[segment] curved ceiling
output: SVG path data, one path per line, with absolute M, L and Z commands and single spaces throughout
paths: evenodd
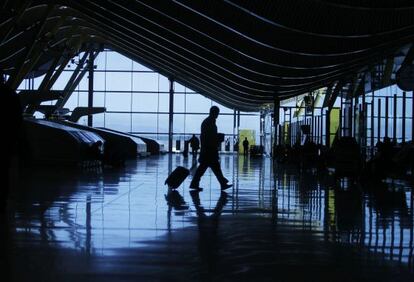
M 272 103 L 275 97 L 287 98 L 342 81 L 354 81 L 356 75 L 366 72 L 379 62 L 400 53 L 402 48 L 412 43 L 414 36 L 414 3 L 410 1 L 282 0 L 255 1 L 245 0 L 206 1 L 100 0 L 9 1 L 3 3 L 0 25 L 0 66 L 10 74 L 15 86 L 28 74 L 39 73 L 57 57 L 60 63 L 80 51 L 99 44 L 103 44 L 229 107 L 244 110 L 255 110 L 268 103 Z

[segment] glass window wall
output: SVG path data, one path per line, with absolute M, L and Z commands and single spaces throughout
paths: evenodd
M 168 78 L 116 52 L 109 50 L 104 50 L 97 57 L 94 62 L 96 66 L 94 73 L 94 94 L 93 105 L 97 107 L 106 107 L 106 113 L 93 116 L 93 126 L 105 127 L 130 133 L 156 137 L 160 140 L 168 141 L 169 82 Z M 174 82 L 174 140 L 186 140 L 191 134 L 199 134 L 201 122 L 207 117 L 210 107 L 215 104 L 220 107 L 221 114 L 217 121 L 218 130 L 230 137 L 235 133 L 233 128 L 234 116 L 234 110 L 220 105 L 177 82 Z M 64 106 L 71 111 L 78 106 L 86 107 L 88 103 L 88 74 L 87 72 Z M 260 122 L 258 113 L 241 113 L 241 120 L 240 127 L 246 129 L 252 129 L 256 131 L 257 138 L 256 142 L 259 142 L 259 130 Z M 53 86 L 53 90 L 63 90 L 76 67 L 79 60 L 83 54 L 74 58 L 74 63 L 69 63 Z M 25 79 L 18 89 L 36 89 L 41 82 L 43 78 Z M 87 124 L 87 118 L 83 117 L 78 123 Z

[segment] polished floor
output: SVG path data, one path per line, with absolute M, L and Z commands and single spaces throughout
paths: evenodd
M 179 165 L 192 167 L 192 158 L 185 159 L 180 155 L 163 155 L 130 162 L 123 169 L 97 168 L 72 169 L 64 167 L 37 167 L 18 172 L 17 188 L 11 196 L 11 204 L 5 224 L 6 234 L 2 240 L 5 246 L 3 262 L 11 281 L 258 281 L 414 281 L 413 250 L 413 197 L 411 184 L 406 181 L 387 180 L 383 182 L 361 184 L 335 180 L 327 171 L 320 172 L 310 169 L 301 171 L 294 167 L 274 166 L 269 158 L 252 159 L 230 155 L 220 156 L 224 174 L 235 186 L 220 193 L 219 184 L 209 169 L 201 182 L 203 192 L 192 192 L 188 189 L 191 175 L 177 191 L 169 191 L 163 182 L 172 169 Z

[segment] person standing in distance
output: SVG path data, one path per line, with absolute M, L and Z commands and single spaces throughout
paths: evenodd
M 194 133 L 191 138 L 189 140 L 190 145 L 192 149 L 193 158 L 196 158 L 197 156 L 198 151 L 200 147 L 200 142 L 199 140 L 195 135 Z
M 217 131 L 216 120 L 219 114 L 219 108 L 216 106 L 212 106 L 210 109 L 209 116 L 202 122 L 201 127 L 201 134 L 200 136 L 201 146 L 199 162 L 200 164 L 197 169 L 193 178 L 190 185 L 190 189 L 203 190 L 199 186 L 200 179 L 204 174 L 208 167 L 210 167 L 215 175 L 221 186 L 221 190 L 224 190 L 228 188 L 232 187 L 232 184 L 228 184 L 228 180 L 224 177 L 219 162 L 218 147 L 220 143 L 219 136 Z
M 243 144 L 243 145 L 244 153 L 243 151 L 244 156 L 247 156 L 248 155 L 249 143 L 247 139 L 247 137 L 245 137 L 245 138 L 242 144 Z

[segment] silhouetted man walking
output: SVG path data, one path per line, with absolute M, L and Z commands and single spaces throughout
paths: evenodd
M 232 186 L 231 184 L 227 184 L 228 180 L 223 176 L 219 161 L 218 148 L 221 140 L 219 140 L 219 135 L 217 132 L 216 120 L 219 114 L 219 108 L 216 106 L 211 106 L 209 116 L 202 122 L 201 127 L 201 133 L 200 137 L 201 141 L 201 146 L 199 162 L 200 164 L 197 169 L 190 185 L 190 188 L 193 189 L 202 190 L 199 186 L 200 179 L 206 171 L 209 166 L 217 178 L 221 186 L 222 190 L 226 189 Z

